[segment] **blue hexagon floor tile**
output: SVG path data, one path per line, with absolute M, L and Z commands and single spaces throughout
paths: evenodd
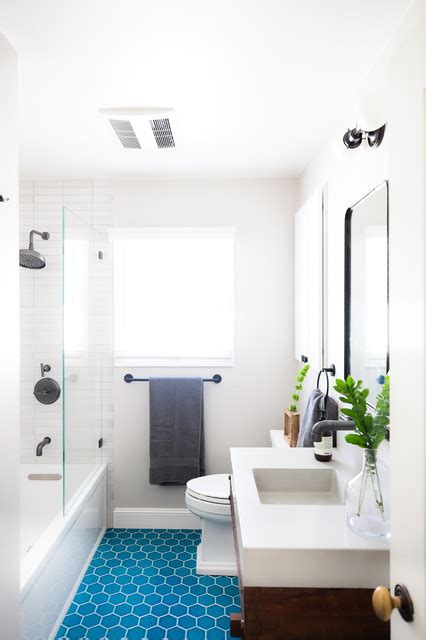
M 144 640 L 225 640 L 229 638 L 229 614 L 240 610 L 238 585 L 236 578 L 222 576 L 200 576 L 196 574 L 196 548 L 200 541 L 200 532 L 194 530 L 142 529 L 107 529 L 57 634 L 56 640 Z

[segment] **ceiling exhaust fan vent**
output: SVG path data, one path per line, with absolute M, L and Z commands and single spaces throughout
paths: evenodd
M 125 120 L 109 119 L 109 121 L 123 146 L 123 147 L 128 148 L 135 148 L 140 149 L 141 147 L 140 143 L 129 120 Z
M 151 127 L 158 149 L 170 148 L 175 147 L 175 142 L 173 134 L 171 127 L 169 118 L 164 118 L 160 119 L 156 119 L 150 120 Z

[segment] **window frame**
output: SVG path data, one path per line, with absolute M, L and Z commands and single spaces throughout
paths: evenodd
M 114 264 L 113 274 L 114 284 L 114 324 L 116 324 L 116 305 L 125 304 L 118 299 L 117 286 L 117 273 L 115 265 L 116 253 L 116 246 L 114 241 L 118 240 L 159 238 L 164 239 L 188 239 L 192 238 L 225 239 L 232 240 L 232 268 L 231 281 L 232 293 L 231 324 L 231 348 L 229 356 L 214 357 L 204 356 L 197 357 L 185 356 L 161 356 L 157 357 L 136 355 L 129 355 L 128 351 L 117 350 L 115 345 L 116 335 L 116 328 L 114 332 L 114 367 L 190 367 L 194 368 L 209 367 L 233 367 L 235 350 L 235 226 L 204 226 L 200 227 L 190 226 L 171 227 L 167 226 L 159 227 L 148 227 L 116 227 L 110 230 L 110 237 L 113 246 Z

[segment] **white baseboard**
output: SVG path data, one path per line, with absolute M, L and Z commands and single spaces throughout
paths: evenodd
M 228 576 L 236 576 L 238 575 L 236 562 L 206 562 L 201 560 L 200 547 L 198 545 L 197 552 L 197 557 L 196 570 L 197 574 L 204 575 L 215 575 L 219 576 L 223 575 Z
M 113 523 L 114 528 L 143 528 L 174 529 L 201 529 L 201 520 L 185 508 L 114 508 Z

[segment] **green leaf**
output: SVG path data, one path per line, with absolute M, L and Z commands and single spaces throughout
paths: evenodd
M 356 412 L 351 409 L 343 408 L 342 407 L 341 412 L 342 414 L 351 418 L 357 417 L 357 416 Z
M 375 426 L 373 417 L 372 415 L 368 413 L 366 416 L 365 421 L 366 419 L 366 426 L 368 430 L 369 433 L 373 434 L 375 430 Z
M 306 376 L 309 370 L 310 366 L 309 364 L 305 364 L 299 371 L 296 377 L 295 389 L 295 393 L 293 393 L 292 398 L 293 400 L 298 401 L 299 399 L 299 394 L 297 393 L 303 389 L 303 383 Z M 294 403 L 290 406 L 290 410 L 296 411 L 296 407 Z
M 372 448 L 373 448 L 377 449 L 385 438 L 387 433 L 383 432 L 379 434 L 373 439 Z
M 337 379 L 335 382 L 334 389 L 340 393 L 344 394 L 347 390 L 347 388 L 345 384 L 342 379 Z
M 362 448 L 366 448 L 366 444 L 365 440 L 362 436 L 355 434 L 346 434 L 345 439 L 348 443 L 353 444 Z
M 381 415 L 376 415 L 373 420 L 374 420 L 374 422 L 375 426 L 382 427 L 384 427 L 388 425 L 389 423 L 389 418 L 385 416 Z

